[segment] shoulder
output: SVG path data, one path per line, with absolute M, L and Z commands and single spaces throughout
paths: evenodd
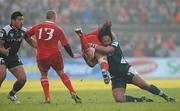
M 119 46 L 119 42 L 117 40 L 113 40 L 111 44 L 111 46 L 118 47 Z
M 20 29 L 25 32 L 27 31 L 27 28 L 23 27 Z
M 36 24 L 27 28 L 26 30 L 27 32 L 31 31 L 35 31 L 33 30 L 36 29 L 36 27 L 41 26 L 42 26 L 42 23 L 38 23 L 40 24 Z
M 4 33 L 8 34 L 11 29 L 12 31 L 12 27 L 9 25 L 5 25 L 7 26 L 3 27 L 2 31 L 4 31 Z

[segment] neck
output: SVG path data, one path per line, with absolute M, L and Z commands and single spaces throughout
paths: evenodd
M 54 22 L 56 21 L 53 19 L 47 19 L 47 21 Z

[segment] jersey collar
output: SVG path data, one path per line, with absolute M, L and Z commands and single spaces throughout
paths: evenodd
M 47 21 L 49 20 L 45 21 L 45 22 L 50 23 L 56 23 L 52 21 Z

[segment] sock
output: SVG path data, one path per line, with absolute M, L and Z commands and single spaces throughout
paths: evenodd
M 155 86 L 154 85 L 150 85 L 149 89 L 147 90 L 153 94 L 158 95 L 161 97 L 166 98 L 167 96 L 165 93 Z
M 68 89 L 70 92 L 75 92 L 75 90 L 74 90 L 70 80 L 68 76 L 64 73 L 60 75 L 60 77 L 63 83 Z
M 143 102 L 142 98 L 135 97 L 131 96 L 125 96 L 126 102 Z
M 85 53 L 90 47 L 87 41 L 84 37 L 80 37 L 80 40 L 82 48 L 84 51 Z
M 48 98 L 50 96 L 49 93 L 49 84 L 47 76 L 42 76 L 40 79 L 42 87 L 44 92 L 45 98 Z
M 102 72 L 107 71 L 108 71 L 109 67 L 109 66 L 107 62 L 102 62 L 101 64 L 100 62 L 100 67 Z
M 18 81 L 16 81 L 13 86 L 13 88 L 10 92 L 10 94 L 9 92 L 10 96 L 14 96 L 20 89 L 22 89 L 25 83 L 22 83 Z

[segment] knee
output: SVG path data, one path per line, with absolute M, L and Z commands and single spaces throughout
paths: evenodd
M 118 96 L 120 97 L 115 97 L 114 100 L 115 98 L 115 102 L 119 103 L 123 103 L 125 101 L 124 97 Z
M 25 84 L 27 80 L 26 77 L 23 77 L 18 79 L 19 83 L 24 84 Z

